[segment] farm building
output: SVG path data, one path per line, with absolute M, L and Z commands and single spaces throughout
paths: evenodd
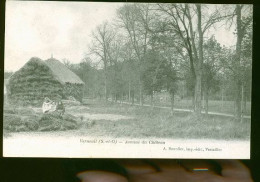
M 7 96 L 10 102 L 15 103 L 21 105 L 37 105 L 42 104 L 44 98 L 47 97 L 53 100 L 65 99 L 71 96 L 80 101 L 82 101 L 84 83 L 76 74 L 71 71 L 63 64 L 59 61 L 53 58 L 44 61 L 37 57 L 33 57 L 19 70 L 12 75 L 9 79 L 7 87 Z

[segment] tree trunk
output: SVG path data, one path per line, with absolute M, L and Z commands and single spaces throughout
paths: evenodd
M 128 89 L 128 100 L 130 103 L 131 97 L 131 84 L 129 80 Z
M 183 90 L 182 91 L 182 98 L 180 99 L 184 99 L 184 94 L 185 96 L 184 92 L 185 93 L 184 83 L 182 86 Z
M 242 85 L 241 80 L 238 75 L 240 75 L 239 71 L 241 66 L 240 62 L 241 56 L 241 47 L 243 35 L 241 13 L 242 5 L 236 5 L 236 12 L 237 34 L 236 51 L 236 58 L 235 62 L 237 74 L 236 88 L 236 100 L 236 112 L 235 116 L 238 121 L 241 121 L 241 87 Z
M 224 102 L 224 90 L 225 89 L 221 88 L 221 109 L 223 112 Z M 223 87 L 223 86 L 222 85 L 222 87 Z
M 118 94 L 116 92 L 115 97 L 115 102 L 119 101 L 118 100 Z
M 207 116 L 208 114 L 208 94 L 209 90 L 208 87 L 206 87 L 205 92 L 205 112 Z
M 196 4 L 197 9 L 198 23 L 198 29 L 199 37 L 198 48 L 199 52 L 197 66 L 196 82 L 195 87 L 195 112 L 197 116 L 200 116 L 201 112 L 201 89 L 202 77 L 202 73 L 203 55 L 203 37 L 201 21 L 201 6 L 200 4 Z
M 104 66 L 105 64 L 104 68 L 105 74 L 105 102 L 109 101 L 108 100 L 108 96 L 107 85 L 107 66 L 105 62 Z
M 235 115 L 237 120 L 240 121 L 241 121 L 241 114 L 242 114 L 241 110 L 242 112 L 241 107 L 241 96 L 242 98 L 241 89 L 241 81 L 238 80 L 236 84 L 236 97 L 235 101 L 236 105 L 235 111 L 236 115 Z
M 197 76 L 196 84 L 195 89 L 195 113 L 198 115 L 202 114 L 201 113 L 201 74 L 198 73 Z
M 106 103 L 108 99 L 107 86 L 107 79 L 105 79 L 105 99 Z
M 192 94 L 192 109 L 191 110 L 195 111 L 195 91 L 193 91 Z
M 205 91 L 203 89 L 202 94 L 202 109 L 205 110 Z
M 252 82 L 250 82 L 249 86 L 248 97 L 248 102 L 249 100 L 251 103 L 252 98 L 251 100 L 252 89 L 251 91 L 252 87 Z
M 139 102 L 140 106 L 143 106 L 143 91 L 142 86 L 141 79 L 139 79 Z
M 151 97 L 151 106 L 153 109 L 154 105 L 154 95 L 152 90 Z
M 174 110 L 174 95 L 175 95 L 173 91 L 171 94 L 170 92 L 171 98 L 171 112 L 173 116 Z
M 134 105 L 135 92 L 135 90 L 133 90 L 132 93 L 132 105 Z
M 242 89 L 241 87 L 242 91 L 242 116 L 244 116 L 246 112 L 246 99 L 247 101 L 246 97 L 246 93 L 244 84 L 242 84 Z
M 243 87 L 243 96 L 244 94 L 243 99 L 243 109 L 244 113 L 243 111 L 244 115 L 246 113 L 247 105 L 247 96 L 246 92 L 247 94 L 246 89 L 247 88 Z

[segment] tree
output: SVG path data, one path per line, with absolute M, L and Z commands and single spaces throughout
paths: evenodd
M 150 5 L 148 4 L 127 4 L 118 9 L 117 13 L 118 19 L 118 26 L 124 30 L 125 30 L 132 48 L 133 48 L 136 58 L 138 62 L 139 88 L 139 95 L 140 105 L 143 105 L 143 90 L 141 77 L 142 73 L 143 63 L 144 58 L 147 52 L 149 36 L 149 28 L 151 19 L 150 16 Z
M 150 50 L 144 59 L 143 67 L 141 78 L 144 90 L 147 95 L 150 95 L 151 99 L 151 103 L 153 107 L 153 98 L 154 92 L 159 92 L 163 89 L 164 83 L 165 85 L 163 78 L 165 76 L 166 60 L 162 57 L 156 52 Z
M 13 73 L 14 72 L 9 72 L 5 71 L 4 74 L 4 79 L 8 79 Z
M 203 94 L 205 102 L 205 113 L 208 114 L 208 101 L 209 93 L 214 91 L 218 91 L 219 89 L 220 81 L 219 76 L 219 72 L 221 68 L 221 59 L 224 59 L 222 47 L 220 45 L 216 40 L 214 36 L 212 36 L 204 45 L 204 53 L 203 72 L 202 84 L 203 90 Z
M 216 23 L 224 19 L 225 16 L 221 16 L 217 8 L 213 9 L 212 13 L 206 13 L 203 9 L 207 5 L 195 4 L 197 5 L 181 4 L 158 4 L 159 9 L 163 14 L 165 24 L 163 24 L 164 30 L 169 31 L 177 36 L 174 37 L 179 37 L 179 43 L 175 46 L 180 54 L 183 54 L 183 50 L 179 48 L 181 46 L 186 52 L 189 58 L 190 67 L 190 71 L 194 79 L 192 83 L 195 91 L 194 94 L 194 109 L 196 114 L 200 116 L 201 110 L 201 93 L 202 89 L 201 85 L 202 81 L 203 63 L 204 60 L 203 55 L 204 34 Z
M 92 44 L 90 47 L 90 52 L 95 55 L 102 61 L 104 68 L 104 72 L 105 92 L 105 99 L 107 102 L 108 98 L 108 86 L 107 81 L 108 77 L 107 72 L 107 68 L 110 62 L 109 57 L 111 49 L 111 45 L 116 34 L 115 33 L 112 29 L 108 23 L 109 22 L 104 22 L 104 23 L 98 26 L 94 32 L 92 32 L 92 37 L 93 39 Z
M 188 5 L 166 4 L 158 4 L 158 9 L 161 13 L 162 19 L 161 27 L 161 32 L 162 32 L 167 35 L 165 36 L 171 38 L 171 44 L 176 50 L 184 59 L 186 58 L 185 54 L 187 54 L 189 59 L 189 65 L 190 71 L 192 76 L 189 78 L 193 78 L 190 81 L 191 88 L 192 88 L 194 108 L 195 108 L 195 94 L 196 72 L 195 65 L 197 57 L 197 53 L 195 45 L 194 34 L 193 27 L 191 19 L 191 15 L 188 19 L 188 13 L 189 7 Z M 189 14 L 190 15 L 190 11 Z
M 242 5 L 236 5 L 235 11 L 236 13 L 236 27 L 237 33 L 236 31 L 237 38 L 235 55 L 235 59 L 236 63 L 235 64 L 237 68 L 237 71 L 240 72 L 242 64 L 241 63 L 242 44 L 242 42 L 245 36 L 248 27 L 252 22 L 252 18 L 251 16 L 245 17 L 242 16 L 242 9 L 246 6 Z M 236 117 L 240 122 L 241 118 L 242 110 L 241 105 L 242 93 L 241 93 L 243 86 L 243 81 L 241 77 L 237 77 L 239 78 L 236 80 Z M 236 74 L 239 75 L 239 74 L 240 73 Z
M 242 111 L 242 115 L 245 114 L 247 106 L 246 105 L 247 101 L 251 101 L 251 95 L 252 77 L 252 24 L 250 24 L 247 28 L 247 30 L 243 39 L 241 47 L 241 62 L 243 70 L 242 71 L 242 96 L 241 101 L 243 102 L 241 110 Z
M 252 36 L 250 35 L 252 32 L 252 6 L 248 5 L 239 5 L 239 4 L 235 6 L 233 16 L 227 20 L 231 20 L 233 24 L 233 20 L 235 20 L 235 27 L 236 43 L 234 53 L 232 51 L 232 56 L 229 62 L 224 65 L 228 65 L 229 71 L 231 72 L 234 83 L 235 106 L 235 118 L 239 121 L 243 121 L 241 120 L 242 112 L 242 105 L 241 101 L 243 100 L 244 91 L 246 82 L 245 77 L 250 78 L 250 74 L 252 58 L 252 50 L 250 50 L 252 42 Z M 243 43 L 247 48 L 244 47 L 244 50 L 247 49 L 247 51 L 242 51 Z M 246 55 L 242 55 L 243 52 Z
M 114 38 L 110 46 L 110 50 L 108 53 L 110 64 L 108 68 L 109 68 L 109 79 L 108 77 L 110 88 L 110 92 L 112 95 L 115 101 L 119 100 L 118 99 L 123 97 L 123 86 L 121 70 L 122 70 L 122 62 L 123 60 L 122 55 L 122 47 L 124 46 L 124 42 L 123 39 L 125 38 L 118 33 Z
M 227 19 L 235 19 L 239 13 L 236 8 L 240 6 L 242 12 L 246 11 L 245 5 L 236 6 L 234 13 L 229 11 L 225 12 L 218 10 L 223 7 L 217 5 L 185 4 L 125 4 L 117 10 L 117 18 L 113 24 L 106 22 L 98 26 L 92 35 L 93 40 L 90 49 L 94 62 L 99 61 L 102 63 L 102 69 L 92 68 L 97 73 L 104 76 L 103 80 L 99 82 L 100 86 L 104 86 L 104 93 L 106 100 L 111 96 L 116 100 L 126 98 L 133 103 L 137 99 L 143 106 L 145 95 L 150 96 L 153 104 L 154 92 L 160 92 L 166 89 L 172 98 L 172 109 L 174 105 L 174 95 L 179 94 L 192 96 L 193 104 L 193 108 L 196 116 L 200 116 L 202 108 L 202 100 L 205 100 L 205 108 L 207 114 L 209 96 L 219 98 L 219 87 L 221 87 L 221 96 L 224 101 L 224 92 L 228 96 L 236 95 L 236 105 L 237 110 L 245 111 L 251 83 L 246 81 L 251 77 L 251 50 L 252 36 L 250 18 L 248 14 L 240 17 L 242 28 L 236 30 L 237 41 L 236 48 L 221 46 L 213 37 L 214 31 L 211 31 L 217 23 Z M 232 92 L 223 86 L 225 83 L 231 88 L 235 88 Z M 178 85 L 182 85 L 182 89 L 177 92 Z M 186 93 L 183 92 L 186 83 Z M 116 27 L 117 33 L 112 30 Z M 240 101 L 237 102 L 239 94 Z M 240 109 L 237 107 L 240 102 Z M 83 70 L 87 70 L 86 66 Z
M 121 56 L 123 60 L 122 64 L 122 68 L 121 72 L 123 81 L 125 84 L 125 92 L 127 93 L 128 97 L 128 101 L 133 103 L 134 105 L 135 99 L 135 94 L 136 90 L 138 90 L 140 85 L 139 84 L 139 79 L 138 62 L 135 60 L 134 51 L 131 46 L 131 43 L 127 41 L 125 41 L 121 48 Z
M 63 60 L 62 58 L 62 62 L 67 68 L 71 69 L 73 66 L 74 65 L 70 62 L 71 61 L 65 58 Z

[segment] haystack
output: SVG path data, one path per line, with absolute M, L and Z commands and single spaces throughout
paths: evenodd
M 79 127 L 80 123 L 80 118 L 75 117 L 69 114 L 65 114 L 61 116 L 56 112 L 49 113 L 45 114 L 35 112 L 33 109 L 30 109 L 25 107 L 21 107 L 19 108 L 12 108 L 14 109 L 8 108 L 4 108 L 4 115 L 3 129 L 6 131 L 16 132 L 25 131 L 60 131 L 67 130 L 76 129 Z
M 71 71 L 63 64 L 59 61 L 53 58 L 43 61 L 39 58 L 33 57 L 19 70 L 12 75 L 9 79 L 7 90 L 7 95 L 9 102 L 14 103 L 20 105 L 36 105 L 40 106 L 42 103 L 44 98 L 47 97 L 53 100 L 65 99 L 72 96 L 81 102 L 82 99 L 84 82 L 75 74 Z

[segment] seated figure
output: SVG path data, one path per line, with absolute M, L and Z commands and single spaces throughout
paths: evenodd
M 47 97 L 45 97 L 42 107 L 43 114 L 44 113 L 49 113 L 57 111 L 61 114 L 59 115 L 63 115 L 65 111 L 65 109 L 63 103 L 60 101 L 57 102 L 53 101 Z

